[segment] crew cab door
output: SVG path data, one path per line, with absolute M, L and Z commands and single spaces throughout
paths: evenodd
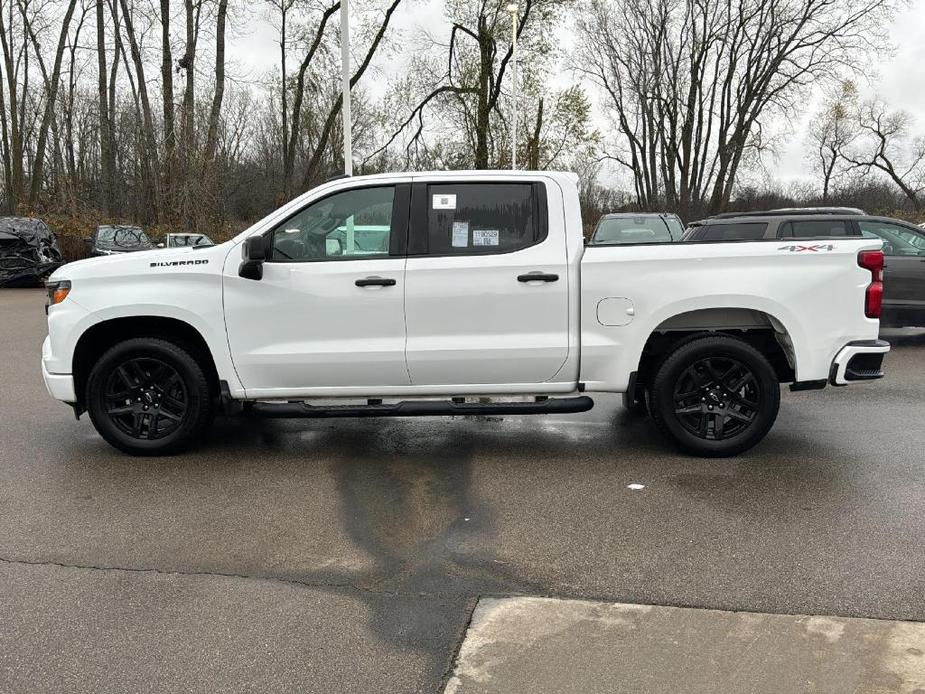
M 342 189 L 314 201 L 265 232 L 270 251 L 259 281 L 237 276 L 237 258 L 229 258 L 225 271 L 224 307 L 229 344 L 236 372 L 249 396 L 296 395 L 320 388 L 369 388 L 410 385 L 404 357 L 405 336 L 403 294 L 406 237 L 410 187 L 408 183 Z
M 569 290 L 566 242 L 560 202 L 548 207 L 546 182 L 506 178 L 495 181 L 414 181 L 412 196 L 412 208 L 405 287 L 407 337 L 406 358 L 413 385 L 533 384 L 553 380 L 569 355 Z M 558 214 L 550 221 L 550 209 Z

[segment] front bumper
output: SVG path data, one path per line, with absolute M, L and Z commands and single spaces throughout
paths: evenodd
M 58 374 L 49 372 L 46 363 L 51 351 L 48 337 L 43 344 L 42 374 L 45 385 L 48 392 L 53 398 L 70 403 L 77 402 L 76 393 L 72 374 Z
M 883 377 L 882 363 L 884 356 L 891 350 L 888 342 L 879 339 L 849 342 L 836 356 L 831 367 L 829 381 L 833 386 L 841 386 L 860 381 L 876 380 Z

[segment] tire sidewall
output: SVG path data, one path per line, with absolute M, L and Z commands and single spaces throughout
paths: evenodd
M 108 350 L 97 362 L 92 369 L 87 383 L 86 396 L 87 407 L 92 423 L 103 438 L 113 446 L 125 452 L 136 455 L 163 455 L 177 452 L 189 445 L 207 418 L 210 410 L 210 396 L 204 374 L 198 364 L 186 351 L 174 344 L 163 340 L 140 338 L 134 338 L 118 344 Z M 154 358 L 164 362 L 175 369 L 184 383 L 189 401 L 187 411 L 179 427 L 165 437 L 157 439 L 137 439 L 125 433 L 114 423 L 106 412 L 104 395 L 107 381 L 113 370 L 127 360 L 140 357 Z
M 708 457 L 719 457 L 735 455 L 749 449 L 763 439 L 775 422 L 779 408 L 780 385 L 772 366 L 762 354 L 749 345 L 733 337 L 715 336 L 687 342 L 666 358 L 658 370 L 650 394 L 650 406 L 657 423 L 676 443 L 684 451 Z M 758 383 L 761 406 L 755 421 L 745 431 L 726 439 L 715 441 L 700 438 L 688 431 L 680 422 L 674 412 L 674 390 L 678 379 L 687 368 L 697 361 L 709 357 L 728 357 L 738 360 L 751 369 Z

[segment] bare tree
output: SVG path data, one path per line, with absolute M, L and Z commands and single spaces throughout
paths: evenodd
M 858 137 L 859 127 L 856 116 L 857 108 L 857 92 L 853 82 L 847 81 L 841 84 L 838 91 L 826 101 L 821 110 L 810 124 L 808 137 L 814 169 L 818 171 L 821 178 L 823 204 L 828 203 L 831 189 L 840 165 L 844 165 L 844 156 L 847 148 Z
M 849 66 L 859 66 L 872 45 L 883 37 L 884 20 L 893 8 L 893 0 L 732 0 L 722 3 L 705 0 L 626 0 L 615 6 L 605 0 L 594 0 L 579 23 L 576 68 L 592 79 L 604 92 L 620 138 L 610 156 L 631 174 L 639 204 L 646 208 L 666 206 L 687 216 L 693 211 L 720 211 L 728 205 L 741 165 L 765 145 L 761 123 L 771 114 L 784 117 L 795 110 L 806 87 Z
M 879 172 L 899 188 L 916 211 L 923 209 L 923 194 L 925 190 L 925 137 L 912 137 L 909 132 L 912 121 L 910 114 L 900 111 L 890 111 L 882 101 L 875 99 L 864 103 L 858 111 L 859 136 L 855 145 L 843 152 L 844 158 L 856 169 L 864 173 Z
M 426 84 L 426 91 L 416 100 L 416 104 L 398 124 L 391 136 L 375 154 L 389 147 L 407 128 L 413 130 L 405 149 L 421 146 L 425 132 L 425 112 L 429 109 L 438 111 L 437 118 L 443 116 L 455 121 L 466 132 L 473 155 L 471 166 L 487 169 L 504 151 L 493 131 L 503 126 L 506 117 L 501 110 L 503 90 L 512 58 L 511 21 L 504 0 L 454 0 L 448 3 L 447 12 L 451 22 L 448 44 L 442 45 L 437 39 L 427 36 L 432 49 L 436 49 L 440 57 L 432 63 L 419 62 L 417 81 Z M 517 26 L 521 55 L 521 68 L 525 74 L 536 57 L 549 51 L 550 31 L 556 27 L 562 7 L 569 4 L 569 0 L 526 0 L 519 15 Z M 538 107 L 539 121 L 542 127 L 542 116 Z
M 45 106 L 40 123 L 31 178 L 29 201 L 30 206 L 34 206 L 41 188 L 45 153 L 49 133 L 55 113 L 57 93 L 59 88 L 62 62 L 71 21 L 76 5 L 76 0 L 70 0 L 67 4 L 62 22 L 54 55 L 54 62 L 50 76 L 46 74 L 43 62 L 40 57 L 39 62 L 46 83 Z M 25 11 L 24 6 L 20 3 L 24 24 L 39 57 L 40 51 L 38 39 L 33 29 L 32 23 Z
M 115 146 L 111 117 L 110 98 L 110 83 L 114 91 L 115 74 L 110 80 L 107 64 L 106 33 L 105 13 L 106 5 L 105 0 L 95 0 L 95 9 L 97 38 L 98 86 L 98 99 L 101 185 L 103 211 L 108 218 L 114 214 Z M 112 67 L 115 71 L 119 55 L 114 51 Z

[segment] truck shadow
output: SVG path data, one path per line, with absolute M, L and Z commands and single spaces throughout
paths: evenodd
M 307 434 L 336 483 L 338 522 L 354 545 L 370 557 L 370 563 L 354 569 L 333 563 L 290 578 L 336 591 L 351 586 L 368 605 L 370 625 L 381 639 L 402 647 L 431 651 L 437 613 L 411 607 L 395 614 L 395 600 L 412 596 L 466 603 L 478 595 L 577 595 L 575 589 L 551 586 L 548 578 L 524 575 L 523 560 L 530 547 L 518 546 L 514 549 L 520 570 L 511 567 L 499 550 L 512 540 L 499 533 L 524 521 L 498 519 L 507 509 L 483 500 L 478 491 L 517 475 L 534 494 L 543 477 L 555 478 L 563 466 L 576 465 L 575 475 L 592 474 L 620 481 L 603 493 L 613 497 L 613 512 L 618 514 L 626 481 L 656 477 L 687 499 L 758 519 L 774 515 L 781 519 L 787 507 L 837 494 L 838 472 L 815 464 L 791 465 L 793 450 L 785 437 L 772 437 L 751 455 L 737 460 L 700 460 L 672 453 L 647 419 L 630 417 L 619 408 L 603 419 L 510 418 L 503 421 L 391 420 L 340 420 L 336 424 L 245 420 L 217 446 L 236 446 L 234 438 L 257 438 L 262 449 L 291 454 Z M 814 459 L 839 459 L 836 451 L 815 451 Z M 613 596 L 621 596 L 626 587 L 614 585 Z M 535 522 L 545 524 L 548 520 L 539 515 Z

